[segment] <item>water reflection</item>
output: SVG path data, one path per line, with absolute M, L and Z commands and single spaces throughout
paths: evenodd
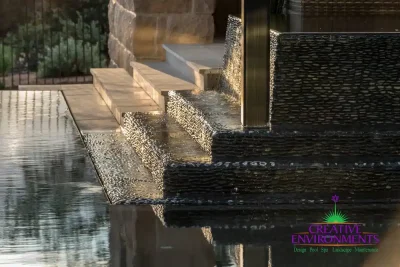
M 312 267 L 337 266 L 390 267 L 398 266 L 399 218 L 393 218 L 396 209 L 370 204 L 366 207 L 349 204 L 341 206 L 352 220 L 366 223 L 369 231 L 378 233 L 385 237 L 380 247 L 381 251 L 375 254 L 359 253 L 327 253 L 294 253 L 290 238 L 292 233 L 304 231 L 306 226 L 332 207 L 312 209 L 308 205 L 227 206 L 167 206 L 163 205 L 145 206 L 108 206 L 94 170 L 72 121 L 65 112 L 67 108 L 61 94 L 57 92 L 14 92 L 0 91 L 0 266 L 50 266 L 171 267 Z
M 90 161 L 85 155 L 85 151 L 77 131 L 66 113 L 67 107 L 60 92 L 20 92 L 0 91 L 0 266 L 19 266 L 24 263 L 30 266 L 108 266 L 107 261 L 109 257 L 108 242 L 108 207 Z
M 381 258 L 385 255 L 397 255 L 392 251 L 388 250 L 384 246 L 380 247 L 381 251 L 373 255 L 373 253 L 335 253 L 330 250 L 325 253 L 309 253 L 295 253 L 291 240 L 291 233 L 307 230 L 307 224 L 315 219 L 321 211 L 308 212 L 304 211 L 282 214 L 280 218 L 286 222 L 279 225 L 275 224 L 277 220 L 257 220 L 258 214 L 264 214 L 264 219 L 271 212 L 267 207 L 232 208 L 229 212 L 224 211 L 224 207 L 209 207 L 205 208 L 176 206 L 110 206 L 110 221 L 111 225 L 110 238 L 111 266 L 118 266 L 153 267 L 160 266 L 195 267 L 199 266 L 244 267 L 258 266 L 263 267 L 290 267 L 294 266 L 309 267 L 331 267 L 339 265 L 353 267 L 357 266 L 374 267 L 366 259 L 371 256 Z M 376 232 L 382 235 L 387 231 L 389 225 L 398 221 L 388 216 L 387 221 L 371 222 L 366 225 L 369 231 Z M 371 211 L 369 215 L 361 209 L 354 213 L 357 220 L 368 215 L 374 216 L 377 211 Z M 400 245 L 400 240 L 392 240 L 389 244 L 393 247 Z M 308 223 L 299 221 L 302 217 L 307 219 Z M 383 265 L 387 267 L 396 266 L 392 260 L 392 264 Z M 394 229 L 398 229 L 397 222 Z

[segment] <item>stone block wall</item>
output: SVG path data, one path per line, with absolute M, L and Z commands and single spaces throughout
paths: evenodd
M 212 43 L 214 35 L 214 20 L 212 15 L 215 8 L 215 0 L 110 0 L 109 7 L 109 22 L 110 26 L 109 45 L 109 54 L 112 61 L 115 65 L 127 69 L 131 74 L 131 68 L 129 63 L 135 59 L 154 59 L 156 60 L 164 58 L 164 52 L 162 46 L 163 43 Z
M 314 130 L 321 129 L 351 129 L 374 128 L 395 129 L 400 128 L 400 34 L 393 33 L 369 34 L 285 34 L 278 35 L 276 47 L 272 111 L 272 126 L 280 126 L 293 129 L 304 129 L 308 127 Z

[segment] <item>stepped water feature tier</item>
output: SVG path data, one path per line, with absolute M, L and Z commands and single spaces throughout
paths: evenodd
M 197 74 L 201 74 L 199 69 L 188 67 L 199 60 L 192 54 L 188 60 L 181 55 L 178 61 L 186 64 L 182 70 L 176 62 L 177 52 L 184 51 L 187 56 L 194 46 L 183 48 L 168 46 L 166 62 L 133 62 L 133 79 L 122 69 L 94 70 L 96 88 L 120 124 L 122 134 L 98 136 L 91 134 L 85 136 L 86 143 L 114 204 L 144 203 L 238 204 L 249 203 L 320 203 L 324 196 L 334 193 L 340 194 L 346 203 L 379 201 L 384 202 L 400 202 L 400 144 L 398 96 L 400 66 L 398 62 L 400 39 L 397 33 L 300 33 L 271 31 L 271 70 L 270 113 L 268 127 L 254 129 L 242 127 L 240 101 L 242 48 L 240 42 L 243 33 L 240 19 L 230 16 L 223 60 L 216 60 L 211 63 L 221 62 L 220 75 L 217 88 L 205 87 L 204 82 L 196 82 Z M 124 94 L 134 102 L 121 100 Z M 136 101 L 145 97 L 148 102 Z M 202 47 L 194 47 L 198 54 Z M 114 80 L 110 72 L 119 76 Z M 120 177 L 117 169 L 122 169 Z

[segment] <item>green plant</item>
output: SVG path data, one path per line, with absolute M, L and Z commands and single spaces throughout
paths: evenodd
M 76 13 L 77 18 L 76 22 L 71 19 L 67 19 L 59 18 L 59 23 L 61 26 L 60 32 L 62 33 L 62 37 L 65 39 L 72 37 L 77 40 L 81 40 L 88 43 L 93 44 L 100 42 L 101 46 L 101 50 L 104 51 L 107 41 L 107 36 L 102 30 L 98 21 L 94 20 L 88 22 L 84 22 L 83 17 L 80 12 Z
M 43 55 L 43 57 L 38 66 L 38 76 L 41 77 L 70 76 L 74 75 L 89 74 L 91 67 L 106 67 L 106 56 L 99 51 L 99 44 L 86 43 L 81 40 L 75 40 L 72 36 L 67 39 L 62 39 L 59 45 L 53 46 L 54 47 L 47 46 Z
M 15 59 L 15 54 L 12 48 L 9 46 L 2 44 L 0 44 L 0 75 L 3 74 L 7 74 L 11 69 Z
M 50 26 L 46 24 L 41 25 L 41 24 L 37 22 L 35 23 L 28 23 L 17 27 L 16 31 L 8 33 L 5 39 L 5 43 L 13 46 L 15 51 L 15 55 L 22 57 L 28 65 L 30 70 L 36 70 L 38 62 L 38 55 L 43 53 L 44 48 L 45 44 L 50 45 L 51 41 L 54 46 L 57 41 L 55 37 L 52 41 L 50 37 Z
M 2 82 L 0 82 L 0 90 L 3 89 L 5 89 L 5 84 Z

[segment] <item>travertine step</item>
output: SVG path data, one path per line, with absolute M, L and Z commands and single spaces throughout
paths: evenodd
M 90 69 L 93 76 L 93 82 L 95 87 L 107 105 L 114 115 L 119 124 L 122 124 L 122 117 L 127 112 L 137 112 L 158 113 L 161 111 L 157 104 L 152 99 L 138 84 L 134 83 L 132 77 L 122 68 L 104 68 L 100 69 Z
M 168 94 L 167 113 L 172 117 L 201 145 L 203 149 L 211 154 L 213 161 L 260 160 L 271 160 L 290 161 L 299 163 L 324 160 L 333 162 L 349 162 L 361 159 L 395 160 L 400 159 L 400 132 L 396 131 L 372 132 L 334 132 L 330 131 L 320 132 L 272 131 L 268 129 L 248 130 L 241 128 L 240 117 L 240 107 L 233 103 L 228 102 L 222 95 L 214 91 L 172 92 Z
M 189 81 L 197 85 L 200 89 L 205 90 L 215 88 L 222 70 L 225 47 L 224 43 L 214 43 L 212 44 L 164 44 L 163 47 L 166 52 L 166 62 L 171 66 L 182 73 Z
M 167 197 L 200 195 L 204 197 L 208 195 L 221 196 L 244 196 L 250 194 L 259 194 L 268 193 L 275 194 L 302 193 L 306 192 L 313 193 L 317 192 L 322 193 L 369 192 L 372 196 L 376 192 L 380 193 L 379 200 L 391 194 L 400 195 L 400 162 L 387 162 L 365 161 L 336 163 L 321 161 L 302 163 L 286 161 L 222 161 L 212 163 L 208 154 L 168 115 L 157 115 L 134 113 L 127 113 L 124 119 L 124 126 L 122 130 L 126 137 Z
M 133 69 L 133 78 L 135 82 L 137 82 L 140 87 L 148 93 L 164 112 L 165 108 L 165 97 L 168 91 L 186 91 L 195 90 L 197 86 L 180 78 L 178 73 L 170 66 L 165 62 L 148 62 L 142 63 L 136 62 L 132 62 L 131 65 Z M 171 73 L 172 70 L 175 73 Z
M 92 84 L 63 84 L 61 85 L 20 85 L 18 90 L 25 91 L 61 91 L 70 110 L 72 116 L 81 133 L 106 132 L 120 132 L 120 126 L 102 98 Z

